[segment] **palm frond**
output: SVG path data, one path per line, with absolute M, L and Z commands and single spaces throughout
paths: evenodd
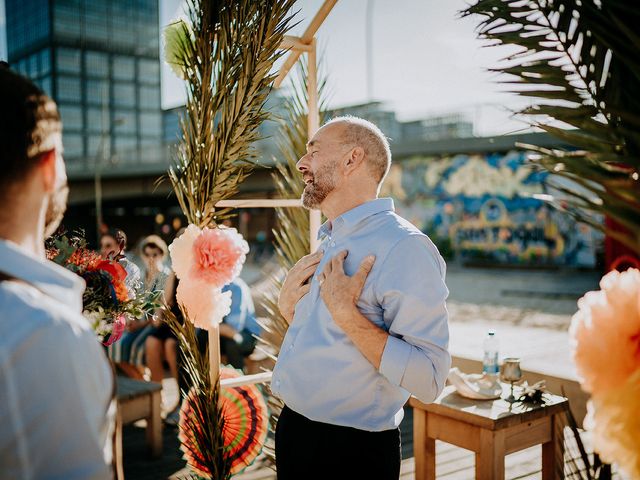
M 533 125 L 574 146 L 578 152 L 539 149 L 533 161 L 539 168 L 573 181 L 557 189 L 565 198 L 552 198 L 553 204 L 572 203 L 574 216 L 603 231 L 604 223 L 592 220 L 594 213 L 605 215 L 626 227 L 626 233 L 615 232 L 615 236 L 636 252 L 640 252 L 640 214 L 631 219 L 628 212 L 640 203 L 640 99 L 637 94 L 640 83 L 640 36 L 636 33 L 640 15 L 640 8 L 622 0 L 480 0 L 463 12 L 462 16 L 479 15 L 483 18 L 478 27 L 478 36 L 494 45 L 508 45 L 518 50 L 506 57 L 500 66 L 491 70 L 507 76 L 502 82 L 518 95 L 534 98 L 535 105 L 518 113 L 529 117 Z M 584 188 L 591 191 L 592 196 L 584 197 Z
M 176 152 L 175 161 L 168 174 L 178 201 L 189 222 L 201 227 L 217 223 L 230 214 L 230 209 L 216 210 L 215 205 L 220 201 L 234 196 L 243 182 L 254 168 L 257 154 L 252 144 L 259 139 L 258 127 L 270 115 L 263 107 L 275 76 L 271 68 L 284 51 L 278 49 L 284 35 L 291 25 L 292 16 L 289 12 L 296 0 L 222 0 L 214 1 L 188 0 L 188 22 L 174 23 L 166 36 L 168 59 L 173 68 L 180 70 L 186 80 L 187 90 L 186 110 L 181 119 L 182 140 Z

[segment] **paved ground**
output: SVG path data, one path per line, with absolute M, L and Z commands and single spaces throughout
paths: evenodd
M 567 330 L 571 317 L 577 311 L 577 300 L 587 291 L 597 289 L 601 273 L 594 271 L 566 270 L 548 271 L 517 269 L 495 269 L 465 268 L 450 266 L 447 275 L 447 284 L 450 290 L 448 305 L 452 322 L 483 322 L 489 325 L 504 323 L 517 326 L 540 327 L 556 330 Z
M 452 264 L 448 266 L 447 282 L 450 292 L 448 303 L 451 321 L 456 322 L 478 321 L 491 323 L 495 322 L 521 326 L 540 327 L 557 330 L 564 330 L 569 326 L 571 316 L 577 311 L 577 300 L 587 291 L 597 289 L 601 273 L 593 270 L 543 270 L 521 269 L 480 268 L 460 267 Z M 248 284 L 255 286 L 254 290 L 260 290 L 260 283 L 267 273 L 274 272 L 273 263 L 252 264 L 248 263 L 243 269 L 242 276 Z

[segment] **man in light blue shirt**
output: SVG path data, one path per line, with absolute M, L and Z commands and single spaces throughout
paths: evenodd
M 412 393 L 424 402 L 433 402 L 442 390 L 450 365 L 446 300 L 449 292 L 444 282 L 445 264 L 432 242 L 414 226 L 394 213 L 392 199 L 377 199 L 380 186 L 390 166 L 391 156 L 387 140 L 375 124 L 353 117 L 340 117 L 323 126 L 307 144 L 307 154 L 297 163 L 306 185 L 301 199 L 307 208 L 320 208 L 327 218 L 319 233 L 323 240 L 318 252 L 302 258 L 288 273 L 280 295 L 279 308 L 290 325 L 273 374 L 272 391 L 286 403 L 276 430 L 276 457 L 279 480 L 305 478 L 311 467 L 319 478 L 398 478 L 400 466 L 399 425 L 403 415 L 403 406 Z

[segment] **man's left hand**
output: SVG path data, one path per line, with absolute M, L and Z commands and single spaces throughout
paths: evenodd
M 349 252 L 345 250 L 334 257 L 327 263 L 319 279 L 321 296 L 334 320 L 339 325 L 344 321 L 349 318 L 351 313 L 355 309 L 368 275 L 372 268 L 376 258 L 372 255 L 366 257 L 362 262 L 359 268 L 353 276 L 346 275 L 344 268 L 344 261 Z

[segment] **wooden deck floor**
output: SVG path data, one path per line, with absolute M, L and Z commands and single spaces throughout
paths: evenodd
M 137 480 L 166 479 L 182 480 L 190 477 L 180 452 L 176 428 L 166 427 L 163 434 L 164 448 L 162 459 L 152 459 L 147 455 L 144 430 L 138 426 L 129 426 L 124 429 L 123 441 L 125 478 Z M 437 464 L 436 471 L 438 480 L 468 480 L 474 478 L 474 456 L 472 452 L 437 441 Z M 541 479 L 541 447 L 537 446 L 507 456 L 505 463 L 507 479 L 517 479 L 528 480 Z M 405 419 L 402 424 L 403 460 L 400 480 L 414 480 L 414 474 L 412 414 L 411 409 L 407 409 Z M 233 479 L 240 480 L 275 480 L 276 476 L 274 471 L 265 465 L 265 461 L 259 459 L 255 464 Z M 578 453 L 571 441 L 571 432 L 567 430 L 567 456 L 577 457 Z M 579 478 L 569 475 L 571 467 L 567 463 L 564 468 L 568 478 Z M 587 448 L 589 443 L 587 435 L 583 435 Z M 614 478 L 623 479 L 614 473 Z

